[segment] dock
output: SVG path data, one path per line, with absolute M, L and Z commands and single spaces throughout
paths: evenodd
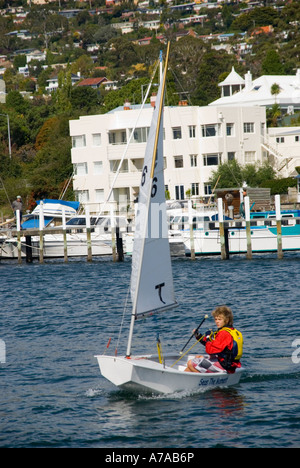
M 3 239 L 7 238 L 16 243 L 17 251 L 16 259 L 20 265 L 25 257 L 26 263 L 32 263 L 34 258 L 38 258 L 40 263 L 44 263 L 45 257 L 44 253 L 45 247 L 45 236 L 51 234 L 55 236 L 59 235 L 63 236 L 62 252 L 58 257 L 63 257 L 65 262 L 68 262 L 68 258 L 73 256 L 69 254 L 68 249 L 67 234 L 84 234 L 81 242 L 85 244 L 86 250 L 86 261 L 92 261 L 93 255 L 93 248 L 91 238 L 92 233 L 95 231 L 95 227 L 72 226 L 72 228 L 68 229 L 60 227 L 47 227 L 43 229 L 36 228 L 23 230 L 18 230 L 15 228 L 0 231 L 0 250 L 1 248 L 1 235 Z M 123 241 L 122 238 L 126 230 L 116 227 L 106 234 L 110 235 L 111 245 L 110 253 L 112 257 L 113 261 L 124 261 Z M 33 247 L 33 239 L 38 240 L 38 247 Z M 38 250 L 37 255 L 33 255 L 34 248 Z M 1 252 L 0 254 L 0 261 L 1 259 Z
M 79 225 L 66 226 L 66 224 L 54 227 L 43 227 L 22 230 L 18 222 L 16 227 L 10 229 L 6 228 L 0 231 L 0 260 L 9 258 L 3 254 L 7 241 L 14 249 L 12 259 L 16 259 L 20 264 L 25 260 L 28 264 L 37 259 L 40 263 L 44 263 L 45 258 L 63 258 L 65 263 L 72 257 L 85 257 L 87 261 L 91 262 L 95 256 L 110 255 L 114 262 L 124 261 L 124 251 L 123 244 L 126 238 L 125 254 L 132 255 L 133 233 L 134 229 L 131 225 L 126 227 L 117 227 L 112 224 L 105 232 L 105 241 L 107 245 L 106 254 L 99 254 L 97 247 L 98 231 L 97 226 L 91 226 L 88 214 L 85 226 Z M 272 252 L 277 251 L 278 258 L 282 260 L 284 250 L 282 244 L 282 230 L 291 227 L 300 225 L 300 217 L 282 217 L 280 203 L 280 197 L 278 194 L 275 198 L 275 213 L 273 217 L 252 219 L 250 215 L 249 197 L 245 197 L 245 218 L 229 219 L 224 216 L 224 205 L 221 198 L 218 199 L 217 221 L 207 221 L 197 224 L 192 222 L 191 215 L 188 223 L 179 226 L 169 225 L 169 235 L 171 255 L 176 256 L 186 256 L 194 260 L 197 255 L 220 255 L 222 260 L 228 260 L 233 253 L 242 253 L 229 250 L 235 236 L 243 239 L 243 249 L 247 259 L 251 260 L 253 255 L 253 243 L 258 242 L 253 233 L 258 233 L 260 228 L 272 228 Z M 212 253 L 196 253 L 195 248 L 200 231 L 204 235 L 213 237 L 217 235 L 218 250 Z M 47 254 L 47 235 L 60 236 L 58 243 L 59 255 L 55 256 Z M 80 248 L 83 253 L 74 255 L 74 248 L 69 248 L 72 241 L 70 234 L 75 236 L 80 233 Z M 175 232 L 184 233 L 184 239 L 176 241 L 171 245 L 170 233 Z M 300 229 L 298 234 L 294 235 L 294 245 L 291 250 L 300 250 Z

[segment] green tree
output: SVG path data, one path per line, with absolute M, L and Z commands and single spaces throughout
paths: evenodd
M 195 91 L 192 95 L 194 105 L 206 106 L 207 105 L 220 97 L 220 90 L 218 86 L 220 74 L 224 72 L 224 68 L 230 70 L 235 60 L 225 52 L 212 50 L 204 54 L 203 59 L 199 68 L 197 75 Z
M 15 70 L 18 71 L 19 67 L 25 67 L 26 63 L 26 55 L 23 55 L 19 54 L 21 55 L 16 55 L 14 58 L 13 63 Z
M 22 114 L 26 112 L 27 111 L 29 107 L 28 103 L 20 93 L 19 91 L 10 91 L 7 96 L 6 101 L 6 107 L 12 109 L 18 113 Z
M 272 49 L 268 50 L 265 58 L 262 63 L 262 73 L 266 75 L 280 75 L 284 74 L 284 68 L 281 62 L 279 54 L 275 51 L 275 50 Z
M 218 182 L 218 188 L 231 188 L 242 187 L 244 181 L 250 186 L 254 187 L 263 186 L 265 181 L 275 178 L 275 171 L 269 163 L 259 164 L 248 164 L 243 166 L 234 160 L 219 165 L 217 171 L 213 171 L 210 182 L 213 187 Z
M 72 88 L 71 93 L 70 100 L 73 110 L 83 110 L 87 113 L 89 113 L 98 106 L 100 105 L 100 95 L 98 91 L 89 87 L 85 87 L 81 86 L 82 87 L 76 87 Z
M 56 112 L 60 114 L 61 113 L 69 112 L 71 109 L 71 101 L 70 103 L 72 85 L 71 80 L 71 71 L 67 71 L 61 70 L 58 75 L 58 86 L 57 90 L 53 94 L 53 99 L 55 107 Z
M 271 108 L 267 108 L 266 112 L 267 122 L 268 126 L 273 127 L 277 127 L 278 125 L 278 120 L 281 116 L 281 110 L 279 104 L 275 103 Z

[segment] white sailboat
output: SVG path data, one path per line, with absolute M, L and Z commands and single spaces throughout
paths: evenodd
M 126 356 L 109 355 L 105 354 L 96 356 L 102 375 L 118 387 L 132 390 L 156 392 L 166 394 L 183 391 L 195 391 L 220 386 L 227 386 L 239 383 L 241 374 L 239 370 L 232 374 L 217 374 L 184 372 L 188 360 L 195 356 L 182 354 L 166 355 L 163 360 L 159 351 L 157 355 L 143 355 L 135 356 L 131 354 L 131 348 L 135 322 L 140 318 L 177 307 L 174 292 L 167 224 L 163 167 L 163 107 L 169 50 L 168 46 L 165 69 L 156 100 L 157 105 L 154 111 L 146 149 L 140 187 L 132 263 L 131 287 L 132 313 Z

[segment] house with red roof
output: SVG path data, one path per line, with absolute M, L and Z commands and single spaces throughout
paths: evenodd
M 105 77 L 98 77 L 96 78 L 86 78 L 79 82 L 77 86 L 83 86 L 90 87 L 94 89 L 99 89 L 102 83 L 103 84 L 105 83 L 109 80 Z

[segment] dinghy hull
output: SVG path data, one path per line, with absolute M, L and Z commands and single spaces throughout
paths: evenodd
M 164 364 L 160 364 L 155 356 L 136 356 L 129 358 L 104 355 L 98 355 L 97 358 L 101 374 L 116 386 L 123 389 L 135 390 L 141 392 L 147 392 L 167 394 L 178 392 L 185 392 L 204 391 L 212 388 L 236 385 L 239 383 L 241 376 L 241 369 L 238 369 L 234 374 L 220 373 L 196 373 L 184 372 L 187 360 L 179 365 L 173 365 L 180 356 L 168 356 Z M 189 359 L 194 356 L 188 356 Z

